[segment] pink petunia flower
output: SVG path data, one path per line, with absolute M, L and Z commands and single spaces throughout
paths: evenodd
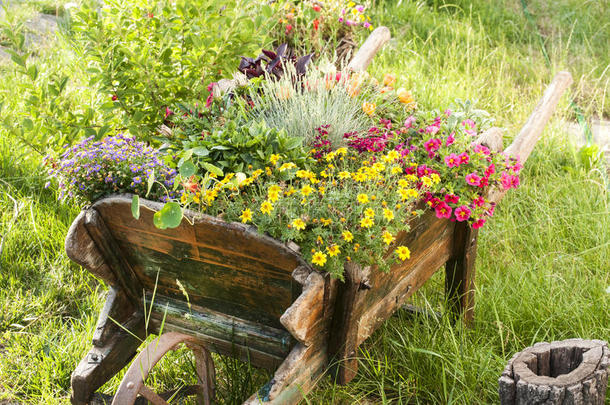
M 454 153 L 451 153 L 451 154 L 445 157 L 445 162 L 447 166 L 451 168 L 454 167 L 459 167 L 460 163 L 460 159 L 458 155 Z
M 482 178 L 475 173 L 469 173 L 465 178 L 466 182 L 470 185 L 475 186 L 479 186 Z
M 484 219 L 478 219 L 472 224 L 472 228 L 474 229 L 478 229 L 482 227 L 485 224 L 486 220 Z
M 444 198 L 445 202 L 454 204 L 458 203 L 460 197 L 454 194 L 446 194 Z
M 467 120 L 462 121 L 461 125 L 463 126 L 466 133 L 472 136 L 476 135 L 476 126 L 475 122 L 470 119 L 465 119 Z
M 465 164 L 469 163 L 469 155 L 465 152 L 464 152 L 459 155 L 460 159 L 460 164 Z
M 435 210 L 436 216 L 439 218 L 447 218 L 447 219 L 451 218 L 452 208 L 444 202 L 440 202 L 440 203 L 436 205 Z
M 484 200 L 483 196 L 479 196 L 473 200 L 474 205 L 477 207 L 482 207 L 485 203 L 485 198 Z
M 478 144 L 474 146 L 474 149 L 475 153 L 480 153 L 486 156 L 490 154 L 490 150 L 486 146 L 479 144 Z
M 471 210 L 466 206 L 461 206 L 455 209 L 455 216 L 457 220 L 457 221 L 461 222 L 465 221 L 469 219 L 471 214 Z
M 452 145 L 455 141 L 455 132 L 453 132 L 447 137 L 446 142 L 446 146 L 448 146 Z

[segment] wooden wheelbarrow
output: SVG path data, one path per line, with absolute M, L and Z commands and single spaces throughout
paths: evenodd
M 185 221 L 175 229 L 159 230 L 153 226 L 153 214 L 163 206 L 159 203 L 141 199 L 141 219 L 135 220 L 131 213 L 131 195 L 119 195 L 105 198 L 83 210 L 73 222 L 66 239 L 66 250 L 69 257 L 108 284 L 110 289 L 93 336 L 93 346 L 72 374 L 72 403 L 87 404 L 95 391 L 129 363 L 148 334 L 164 333 L 145 348 L 130 366 L 113 400 L 113 404 L 132 404 L 140 394 L 155 404 L 165 404 L 167 396 L 158 395 L 143 384 L 150 369 L 168 351 L 184 342 L 195 354 L 198 383 L 183 390 L 198 395 L 202 403 L 210 404 L 214 397 L 214 366 L 209 351 L 237 357 L 259 367 L 275 371 L 273 378 L 249 398 L 244 404 L 296 404 L 310 391 L 331 363 L 335 363 L 334 373 L 339 383 L 348 383 L 357 373 L 357 348 L 444 264 L 446 275 L 446 291 L 451 312 L 469 322 L 473 319 L 474 297 L 474 268 L 478 232 L 465 224 L 437 218 L 431 210 L 410 222 L 410 231 L 398 234 L 397 245 L 407 245 L 411 251 L 410 260 L 396 264 L 386 273 L 350 262 L 345 264 L 345 283 L 313 269 L 303 260 L 296 245 L 287 245 L 258 233 L 253 227 L 187 211 Z M 526 161 L 563 92 L 571 82 L 570 74 L 562 72 L 556 76 L 520 133 L 505 152 Z M 351 68 L 364 71 L 377 49 L 390 37 L 386 28 L 375 31 L 355 56 Z M 499 129 L 492 129 L 480 136 L 479 141 L 496 150 L 502 150 L 502 135 Z M 502 192 L 490 189 L 490 198 L 497 203 L 503 196 Z

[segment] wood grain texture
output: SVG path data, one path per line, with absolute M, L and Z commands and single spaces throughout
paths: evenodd
M 474 142 L 475 144 L 479 144 L 483 145 L 487 147 L 491 150 L 496 152 L 500 152 L 504 150 L 503 143 L 503 134 L 502 129 L 496 127 L 492 127 L 480 134 Z
M 376 54 L 386 42 L 390 40 L 391 36 L 390 30 L 386 27 L 380 26 L 373 31 L 356 53 L 348 65 L 348 69 L 355 71 L 366 71 L 371 62 Z

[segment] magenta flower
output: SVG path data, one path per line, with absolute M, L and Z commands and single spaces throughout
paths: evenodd
M 488 177 L 495 173 L 495 164 L 492 163 L 491 165 L 486 168 L 485 173 L 485 177 Z
M 452 112 L 450 109 L 446 109 L 444 112 L 444 113 L 447 117 L 451 116 Z
M 475 153 L 480 153 L 487 156 L 488 155 L 490 154 L 490 150 L 486 146 L 479 144 L 478 144 L 474 146 L 474 149 Z
M 357 5 L 355 8 L 357 11 L 361 13 L 364 12 L 364 6 L 362 5 Z
M 432 138 L 424 143 L 424 148 L 430 153 L 436 152 L 440 147 L 442 144 L 441 140 L 437 138 Z
M 454 167 L 459 167 L 460 163 L 460 159 L 458 155 L 454 153 L 451 153 L 451 154 L 445 157 L 445 162 L 447 166 L 451 168 Z
M 435 210 L 436 216 L 439 218 L 445 218 L 449 219 L 451 217 L 452 209 L 448 204 L 444 202 L 440 202 L 440 203 L 436 205 Z
M 466 181 L 469 185 L 475 186 L 479 186 L 481 182 L 481 177 L 479 176 L 475 173 L 470 173 L 465 177 Z
M 167 107 L 166 106 L 165 113 L 165 119 L 166 119 L 170 116 L 174 114 L 174 112 Z
M 461 125 L 463 126 L 466 133 L 472 136 L 476 135 L 476 126 L 475 122 L 470 119 L 465 119 L 467 120 L 462 121 Z
M 446 194 L 444 200 L 445 198 L 445 202 L 450 203 L 457 204 L 459 200 L 460 197 L 454 194 Z
M 473 200 L 473 204 L 477 207 L 482 207 L 485 203 L 485 199 L 482 197 L 484 196 L 479 196 Z
M 440 129 L 440 126 L 436 125 L 436 123 L 427 127 L 426 126 L 425 132 L 433 135 L 437 133 Z
M 407 128 L 407 129 L 412 127 L 416 120 L 417 119 L 413 116 L 410 116 L 405 120 L 404 127 Z
M 455 136 L 454 138 L 455 132 L 453 132 L 447 137 L 446 142 L 446 146 L 449 146 L 455 142 Z
M 460 159 L 460 164 L 465 164 L 469 163 L 469 159 L 470 159 L 469 155 L 465 152 L 464 152 L 459 155 Z
M 466 206 L 463 205 L 455 209 L 455 216 L 457 220 L 457 221 L 461 222 L 465 221 L 469 219 L 471 214 L 471 210 Z
M 479 219 L 473 222 L 472 226 L 473 229 L 478 229 L 482 227 L 485 224 L 486 220 L 484 219 Z

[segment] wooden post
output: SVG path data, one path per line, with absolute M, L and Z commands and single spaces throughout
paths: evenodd
M 456 223 L 454 234 L 454 248 L 452 257 L 448 260 L 445 266 L 446 275 L 445 282 L 446 295 L 449 308 L 455 319 L 462 317 L 467 326 L 472 324 L 474 317 L 474 299 L 475 287 L 474 283 L 475 273 L 475 262 L 477 250 L 477 242 L 478 230 L 473 229 L 465 222 Z
M 382 26 L 375 29 L 369 36 L 365 42 L 357 52 L 349 64 L 347 69 L 354 71 L 366 71 L 369 65 L 378 51 L 391 37 L 390 30 L 386 27 Z

